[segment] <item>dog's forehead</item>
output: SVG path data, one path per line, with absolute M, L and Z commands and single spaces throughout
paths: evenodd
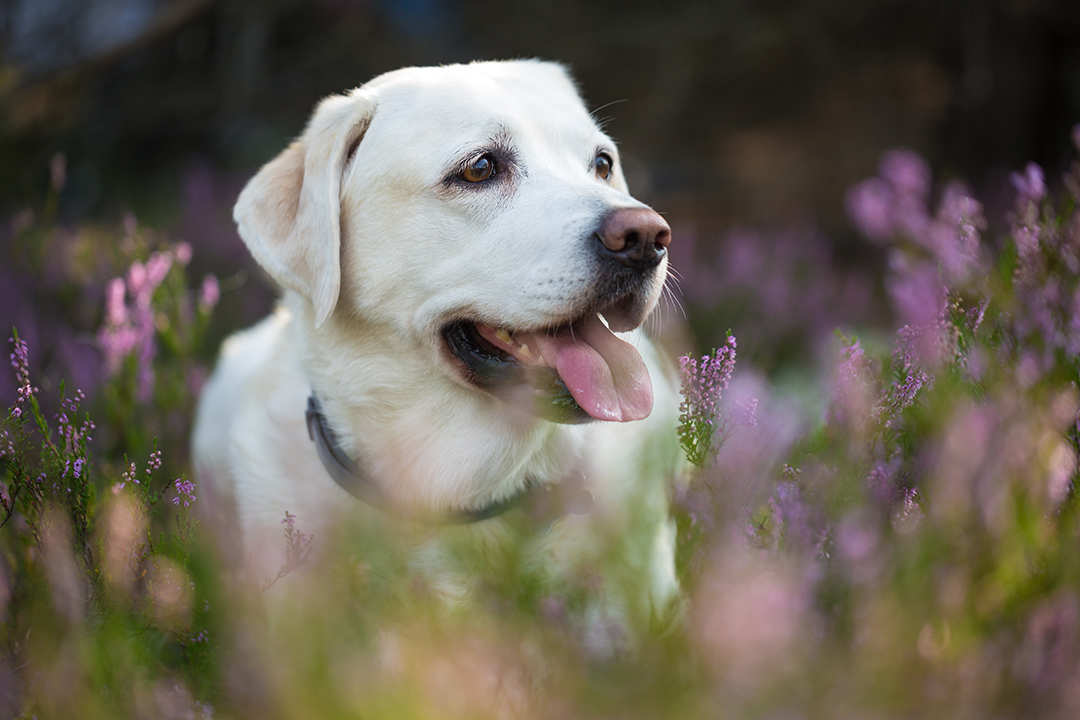
M 555 143 L 562 147 L 588 152 L 605 137 L 585 107 L 575 87 L 561 66 L 534 61 L 519 61 L 424 68 L 409 68 L 384 75 L 363 87 L 377 97 L 377 108 L 373 126 L 391 130 L 394 138 L 416 145 L 448 148 L 482 142 L 494 135 L 509 135 L 511 140 L 527 142 L 531 139 L 548 146 Z

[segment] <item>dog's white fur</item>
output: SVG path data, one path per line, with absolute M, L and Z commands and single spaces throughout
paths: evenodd
M 313 387 L 344 450 L 368 469 L 398 506 L 436 512 L 477 507 L 518 492 L 527 478 L 553 484 L 575 469 L 584 472 L 597 504 L 588 515 L 567 517 L 547 537 L 522 539 L 556 585 L 613 547 L 620 555 L 622 580 L 600 582 L 607 612 L 658 614 L 669 610 L 679 593 L 674 568 L 674 527 L 667 517 L 666 486 L 680 460 L 675 436 L 679 399 L 669 369 L 640 330 L 622 335 L 643 353 L 656 397 L 651 415 L 641 422 L 562 425 L 540 420 L 468 384 L 441 348 L 440 327 L 459 316 L 497 320 L 502 326 L 534 328 L 559 323 L 591 290 L 584 244 L 606 212 L 644 206 L 629 196 L 613 142 L 595 125 L 562 66 L 534 60 L 398 70 L 319 104 L 302 136 L 252 178 L 234 208 L 241 235 L 260 264 L 285 290 L 281 309 L 259 325 L 229 339 L 200 401 L 192 446 L 198 476 L 235 505 L 245 561 L 257 577 L 273 577 L 285 556 L 281 522 L 289 510 L 301 530 L 324 540 L 338 522 L 362 522 L 378 513 L 343 491 L 323 469 L 304 424 L 304 407 Z M 447 169 L 495 137 L 512 147 L 522 171 L 498 189 L 478 192 L 447 185 Z M 418 566 L 451 596 L 469 585 L 430 551 L 442 533 L 470 533 L 487 543 L 506 538 L 497 519 L 427 533 Z M 616 160 L 610 181 L 599 179 L 590 164 L 600 147 Z M 647 295 L 648 307 L 655 306 L 667 269 L 663 265 Z

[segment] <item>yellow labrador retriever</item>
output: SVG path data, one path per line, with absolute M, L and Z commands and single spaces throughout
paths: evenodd
M 681 459 L 675 436 L 679 402 L 669 369 L 638 328 L 656 306 L 666 278 L 670 229 L 661 216 L 629 195 L 616 146 L 589 115 L 564 67 L 538 60 L 400 69 L 319 104 L 303 134 L 248 182 L 234 209 L 240 235 L 262 267 L 284 289 L 281 307 L 271 318 L 229 339 L 200 402 L 193 442 L 197 475 L 235 509 L 243 562 L 257 577 L 274 575 L 286 556 L 281 523 L 288 511 L 300 529 L 325 543 L 341 523 L 391 520 L 385 527 L 430 525 L 416 568 L 452 598 L 467 594 L 469 582 L 434 550 L 441 534 L 472 534 L 480 542 L 521 542 L 555 587 L 589 569 L 598 600 L 591 625 L 664 614 L 677 604 L 673 525 L 668 517 L 666 488 Z M 604 570 L 613 555 L 619 570 Z

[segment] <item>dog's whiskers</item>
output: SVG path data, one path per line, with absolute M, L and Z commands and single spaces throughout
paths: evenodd
M 613 105 L 628 102 L 628 99 L 620 99 L 609 102 L 594 109 L 590 114 L 590 115 L 601 129 L 613 119 L 612 115 L 602 119 L 597 117 L 597 113 Z
M 679 280 L 670 274 L 662 289 L 662 294 L 680 315 L 685 319 L 686 315 L 685 308 L 680 298 L 683 294 Z

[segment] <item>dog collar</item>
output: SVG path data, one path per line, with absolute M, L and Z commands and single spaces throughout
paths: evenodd
M 542 487 L 529 478 L 522 490 L 508 498 L 493 502 L 476 510 L 454 511 L 438 515 L 416 514 L 403 515 L 400 509 L 394 506 L 375 480 L 350 458 L 342 449 L 327 424 L 317 397 L 313 393 L 309 397 L 305 416 L 309 437 L 315 444 L 319 458 L 330 477 L 342 488 L 363 502 L 390 514 L 431 524 L 465 524 L 479 522 L 502 514 L 520 504 L 533 521 L 537 534 L 546 535 L 556 521 L 570 514 L 585 514 L 593 507 L 593 496 L 584 486 L 584 475 L 578 471 L 554 486 Z

